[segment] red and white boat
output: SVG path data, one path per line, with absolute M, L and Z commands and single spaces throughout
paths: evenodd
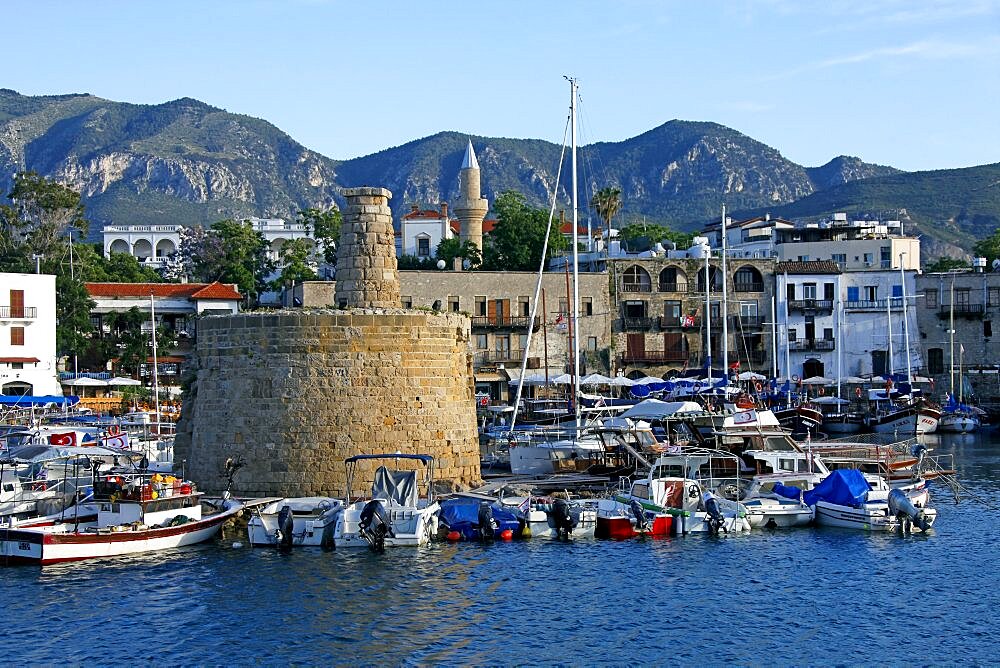
M 0 527 L 0 564 L 19 563 L 49 564 L 162 550 L 203 542 L 216 534 L 223 523 L 238 513 L 243 507 L 242 503 L 230 497 L 228 490 L 216 504 L 205 501 L 192 483 L 156 474 L 129 480 L 114 475 L 104 476 L 94 484 L 94 495 L 98 508 L 96 519 L 55 521 L 50 518 L 39 518 L 39 522 L 25 522 L 15 526 Z

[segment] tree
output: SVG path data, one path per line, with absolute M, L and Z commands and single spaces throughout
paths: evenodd
M 619 239 L 627 241 L 645 237 L 649 239 L 650 244 L 665 241 L 671 241 L 680 249 L 690 247 L 693 237 L 690 233 L 680 232 L 663 225 L 651 224 L 632 224 L 626 226 L 619 231 Z
M 964 260 L 945 256 L 941 256 L 935 261 L 924 268 L 924 271 L 932 273 L 939 272 L 947 272 L 954 269 L 961 269 L 970 267 L 968 262 Z
M 325 262 L 331 265 L 336 265 L 336 250 L 339 240 L 342 223 L 342 215 L 338 208 L 331 208 L 325 211 L 314 208 L 309 208 L 299 211 L 297 221 L 305 226 L 307 230 L 311 232 L 313 238 L 322 250 Z
M 621 190 L 616 187 L 605 187 L 595 193 L 591 199 L 590 206 L 604 222 L 606 231 L 611 229 L 611 222 L 620 210 L 622 205 Z
M 463 258 L 464 263 L 468 263 L 467 269 L 477 269 L 482 265 L 483 259 L 480 250 L 476 244 L 467 240 L 463 243 L 457 236 L 450 239 L 444 239 L 438 244 L 435 255 L 436 260 L 445 262 L 446 267 L 453 267 L 456 258 Z
M 487 238 L 483 258 L 483 267 L 490 270 L 503 271 L 530 271 L 537 270 L 541 260 L 548 222 L 548 211 L 527 206 L 524 195 L 513 191 L 505 191 L 496 198 L 493 209 L 497 216 L 497 223 Z M 556 252 L 569 248 L 569 242 L 560 232 L 555 224 L 555 229 L 549 240 L 547 260 Z
M 108 313 L 104 318 L 104 325 L 110 330 L 100 337 L 100 357 L 105 360 L 117 358 L 117 370 L 126 375 L 137 375 L 142 364 L 146 363 L 152 352 L 150 334 L 142 329 L 149 323 L 149 315 L 143 312 L 136 306 L 126 311 Z M 167 350 L 173 343 L 163 327 L 158 327 L 156 333 L 157 346 L 159 350 Z
M 19 172 L 14 175 L 13 188 L 7 197 L 12 204 L 0 206 L 0 270 L 11 271 L 31 271 L 34 266 L 33 255 L 40 255 L 49 260 L 61 260 L 69 256 L 69 236 L 76 233 L 86 234 L 88 227 L 79 193 L 34 172 Z
M 311 261 L 314 248 L 312 242 L 304 237 L 285 242 L 281 250 L 281 269 L 279 277 L 272 282 L 271 286 L 275 291 L 279 291 L 289 284 L 301 283 L 302 281 L 315 280 L 317 276 Z
M 267 289 L 266 279 L 275 271 L 275 264 L 268 255 L 269 246 L 263 236 L 254 230 L 249 221 L 238 221 L 227 219 L 213 224 L 209 230 L 199 227 L 187 228 L 181 232 L 178 251 L 165 275 L 169 276 L 178 273 L 198 282 L 210 282 L 217 281 L 236 284 L 241 292 L 255 300 L 256 296 Z
M 1000 258 L 1000 228 L 997 228 L 992 235 L 981 240 L 974 245 L 973 249 L 977 257 L 985 257 L 987 260 L 987 266 L 991 266 L 994 260 Z
M 149 282 L 158 283 L 164 281 L 159 272 L 140 263 L 137 258 L 127 253 L 112 252 L 109 258 L 104 258 L 100 245 L 84 244 L 76 244 L 74 248 L 75 275 L 83 281 L 104 282 L 145 283 Z

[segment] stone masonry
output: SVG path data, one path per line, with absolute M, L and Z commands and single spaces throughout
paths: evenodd
M 435 458 L 435 478 L 441 488 L 466 488 L 479 483 L 479 454 L 468 315 L 399 308 L 399 287 L 387 201 L 390 194 L 381 188 L 357 188 L 344 191 L 348 201 L 338 257 L 350 278 L 336 283 L 338 309 L 253 313 L 203 318 L 199 324 L 193 383 L 187 393 L 175 445 L 175 460 L 204 491 L 219 492 L 225 484 L 221 474 L 226 458 L 242 456 L 247 464 L 236 479 L 236 493 L 241 496 L 344 496 L 346 489 L 345 459 L 351 455 L 369 453 L 429 454 Z M 351 491 L 363 494 L 371 482 L 378 460 L 361 468 Z M 391 468 L 419 468 L 404 460 L 384 463 Z

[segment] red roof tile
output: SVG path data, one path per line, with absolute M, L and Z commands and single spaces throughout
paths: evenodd
M 0 357 L 0 363 L 37 363 L 41 360 L 35 357 Z
M 419 210 L 415 211 L 412 211 L 403 216 L 404 220 L 419 218 L 423 218 L 438 219 L 442 218 L 442 212 L 435 210 Z
M 203 299 L 240 299 L 240 294 L 235 290 L 235 286 L 215 282 L 210 284 L 200 283 L 173 284 L 169 283 L 88 283 L 84 284 L 91 297 L 147 297 L 152 296 L 164 298 L 177 298 L 181 297 Z

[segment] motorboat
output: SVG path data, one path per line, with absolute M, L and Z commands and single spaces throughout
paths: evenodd
M 506 497 L 501 500 L 504 506 L 516 508 L 520 517 L 529 531 L 531 538 L 543 537 L 564 539 L 594 537 L 596 528 L 597 509 L 583 501 L 570 500 L 550 497 Z
M 218 503 L 208 503 L 192 482 L 165 478 L 158 473 L 124 480 L 120 475 L 101 475 L 94 483 L 94 499 L 99 504 L 96 518 L 92 520 L 42 521 L 23 523 L 15 527 L 0 527 L 0 563 L 32 563 L 41 565 L 164 550 L 202 542 L 214 536 L 223 524 L 243 509 L 243 504 L 231 496 L 228 488 Z M 232 476 L 239 465 L 230 465 L 227 472 L 231 488 Z
M 726 481 L 718 481 L 715 492 L 724 498 L 741 502 L 746 509 L 748 519 L 752 528 L 783 528 L 807 525 L 813 521 L 814 510 L 801 499 L 792 499 L 781 496 L 774 492 L 775 485 L 795 486 L 801 489 L 809 489 L 818 484 L 822 477 L 815 473 L 800 473 L 783 472 L 779 473 L 755 475 L 750 480 Z
M 333 549 L 335 545 L 334 535 L 338 518 L 344 510 L 344 504 L 342 500 L 321 496 L 308 497 L 286 498 L 275 501 L 253 511 L 248 522 L 248 533 L 250 545 L 254 547 L 270 546 L 285 550 L 300 546 L 321 547 L 325 549 Z
M 521 537 L 524 524 L 518 515 L 518 510 L 496 500 L 461 495 L 441 501 L 440 523 L 451 536 L 451 540 L 477 540 L 481 542 L 490 542 L 504 537 L 505 532 L 509 532 L 510 538 Z
M 352 456 L 345 460 L 347 471 L 347 506 L 338 517 L 334 533 L 334 541 L 338 548 L 368 547 L 374 551 L 382 551 L 385 547 L 426 545 L 438 532 L 438 518 L 440 507 L 433 497 L 433 479 L 434 459 L 429 454 L 365 454 Z M 425 493 L 421 496 L 416 470 L 392 470 L 381 464 L 375 471 L 370 496 L 355 497 L 352 493 L 360 464 L 376 460 L 403 461 L 416 462 L 423 466 Z
M 657 537 L 667 537 L 674 534 L 674 524 L 676 512 L 663 509 L 653 509 L 638 501 L 620 496 L 616 496 L 610 499 L 600 499 L 588 501 L 588 506 L 596 510 L 595 537 L 604 539 L 623 540 L 642 536 Z

